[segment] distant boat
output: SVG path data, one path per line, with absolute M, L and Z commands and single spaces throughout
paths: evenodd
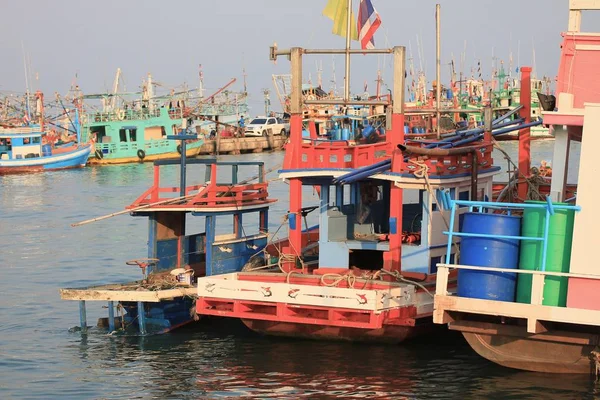
M 173 93 L 167 97 L 154 95 L 152 78 L 149 73 L 147 79 L 143 81 L 141 93 L 125 93 L 119 91 L 119 85 L 121 72 L 118 68 L 112 93 L 89 95 L 82 96 L 81 99 L 99 99 L 102 103 L 101 111 L 87 111 L 84 118 L 84 140 L 89 140 L 95 143 L 94 151 L 90 159 L 90 164 L 117 164 L 150 161 L 154 161 L 160 159 L 180 157 L 180 145 L 175 141 L 167 139 L 167 135 L 173 135 L 179 133 L 187 128 L 188 122 L 184 115 L 185 109 L 185 102 L 177 96 L 182 93 Z M 186 155 L 192 157 L 198 155 L 204 139 L 200 138 L 187 144 Z M 130 100 L 125 100 L 128 96 L 141 94 L 141 98 Z
M 161 107 L 156 109 L 127 110 L 121 109 L 114 112 L 100 112 L 88 114 L 85 132 L 88 137 L 95 142 L 94 154 L 90 160 L 90 164 L 114 164 L 151 161 L 167 158 L 175 158 L 180 156 L 181 148 L 175 141 L 168 140 L 166 136 L 179 133 L 183 128 L 184 119 L 182 117 L 180 108 L 171 108 Z M 198 155 L 203 142 L 201 138 L 187 144 L 186 155 L 192 157 Z
M 20 127 L 0 128 L 0 175 L 22 173 L 27 173 L 85 167 L 92 148 L 91 144 L 80 145 L 76 143 L 53 149 L 50 144 L 44 144 L 44 138 L 46 134 L 38 124 Z

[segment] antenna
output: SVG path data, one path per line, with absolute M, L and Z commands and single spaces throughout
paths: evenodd
M 532 62 L 533 66 L 532 71 L 532 75 L 535 79 L 536 66 L 536 62 L 535 47 L 534 39 L 532 36 Z
M 200 101 L 204 98 L 204 90 L 203 73 L 202 64 L 199 64 L 199 89 L 198 89 Z
M 335 71 L 335 58 L 333 54 L 332 57 L 332 81 L 331 79 L 333 95 L 336 96 L 337 96 L 337 87 Z
M 26 104 L 25 102 L 26 107 L 27 119 L 29 120 L 31 116 L 30 114 L 29 93 L 30 95 L 27 67 L 25 52 L 23 41 L 22 42 L 23 61 L 24 65 L 25 80 L 26 90 Z

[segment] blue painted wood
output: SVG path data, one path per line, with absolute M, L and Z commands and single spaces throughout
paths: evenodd
M 349 268 L 349 254 L 347 245 L 343 242 L 319 242 L 319 268 Z
M 81 332 L 83 333 L 87 333 L 87 326 L 86 309 L 86 305 L 84 300 L 80 300 L 82 301 L 79 301 L 80 321 Z
M 137 302 L 138 313 L 137 314 L 138 325 L 139 331 L 141 335 L 145 335 L 147 333 L 146 330 L 146 318 L 144 308 L 144 303 L 140 301 L 141 302 Z
M 263 250 L 269 240 L 265 237 L 254 239 L 240 239 L 239 241 L 226 243 L 215 243 L 212 247 L 212 255 L 210 263 L 210 273 L 211 275 L 235 272 L 240 271 L 250 257 Z M 209 265 L 207 261 L 207 275 L 209 275 Z
M 214 243 L 215 239 L 216 223 L 216 216 L 206 216 L 205 226 L 206 232 L 206 275 L 210 276 L 214 274 L 212 266 L 213 266 Z
M 114 302 L 112 301 L 108 301 L 108 316 L 109 328 L 109 332 L 113 332 L 115 330 L 115 326 L 114 307 Z

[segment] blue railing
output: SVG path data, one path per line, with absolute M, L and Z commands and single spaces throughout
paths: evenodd
M 541 241 L 543 242 L 542 259 L 541 271 L 545 272 L 550 218 L 554 214 L 556 210 L 571 210 L 580 211 L 582 207 L 562 204 L 556 204 L 551 202 L 550 197 L 546 197 L 546 203 L 509 203 L 461 200 L 450 200 L 450 208 L 451 212 L 449 226 L 449 231 L 442 232 L 448 236 L 447 250 L 445 259 L 446 264 L 450 264 L 451 251 L 454 237 L 473 237 L 503 239 Z M 514 210 L 535 209 L 546 209 L 545 225 L 542 237 L 530 236 L 492 235 L 488 234 L 476 233 L 455 232 L 454 227 L 457 209 L 458 211 L 460 206 L 464 206 L 469 207 L 469 212 L 475 212 L 484 213 L 490 210 L 498 210 L 505 211 L 509 216 Z

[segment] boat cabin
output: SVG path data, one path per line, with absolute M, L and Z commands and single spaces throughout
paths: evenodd
M 41 157 L 41 156 L 50 155 L 50 146 L 43 146 L 42 140 L 43 132 L 41 132 L 39 127 L 22 127 L 20 128 L 0 128 L 0 160 L 10 160 Z

